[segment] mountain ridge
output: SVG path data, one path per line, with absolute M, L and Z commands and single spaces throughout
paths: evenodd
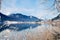
M 60 15 L 59 13 L 56 17 L 52 18 L 52 21 L 56 20 L 60 20 Z

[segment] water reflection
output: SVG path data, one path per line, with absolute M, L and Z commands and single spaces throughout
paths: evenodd
M 21 23 L 23 24 L 17 24 L 5 25 L 3 23 L 2 28 L 0 25 L 0 32 L 5 30 L 8 29 L 18 31 L 24 30 L 30 28 L 34 28 L 42 24 L 27 24 Z
M 13 24 L 15 25 L 10 25 L 9 29 L 13 30 L 14 29 L 18 31 L 24 30 L 30 28 L 34 28 L 42 24 Z

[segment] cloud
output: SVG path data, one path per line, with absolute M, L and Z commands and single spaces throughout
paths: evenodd
M 7 8 L 11 7 L 15 7 L 16 0 L 2 0 L 2 9 L 3 7 Z
M 35 16 L 39 18 L 42 18 L 40 17 L 45 16 L 43 15 L 47 13 L 45 12 L 43 12 L 38 10 L 32 9 L 20 8 L 7 8 L 0 11 L 4 13 L 2 14 L 8 15 L 14 13 L 21 13 L 25 15 L 30 15 Z
M 15 12 L 20 12 L 18 13 L 23 12 L 31 13 L 35 10 L 33 9 L 31 9 L 21 8 L 5 8 L 7 9 L 3 9 L 0 11 L 7 15 Z

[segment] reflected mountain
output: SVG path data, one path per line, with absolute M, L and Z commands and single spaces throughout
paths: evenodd
M 34 28 L 40 25 L 41 24 L 17 24 L 13 25 L 9 25 L 11 26 L 8 28 L 13 30 L 15 26 L 16 29 L 15 30 L 19 31 L 24 30 L 30 28 Z
M 30 28 L 35 28 L 40 25 L 42 24 L 10 24 L 12 25 L 7 26 L 9 25 L 5 25 L 2 27 L 0 27 L 0 32 L 7 29 L 19 31 L 24 30 Z
M 38 19 L 38 18 L 33 16 L 29 16 L 23 15 L 19 13 L 13 14 L 7 16 L 1 13 L 0 14 L 0 32 L 6 29 L 15 30 L 19 30 L 17 31 L 22 30 L 32 27 L 33 28 L 34 28 L 38 26 L 40 24 L 15 24 L 7 25 L 6 26 L 5 21 L 10 21 L 23 22 L 38 22 L 42 21 L 42 19 Z

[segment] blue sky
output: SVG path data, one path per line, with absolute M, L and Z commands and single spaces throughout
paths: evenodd
M 26 15 L 30 15 L 35 16 L 39 18 L 48 19 L 50 19 L 58 15 L 57 10 L 56 11 L 55 6 L 52 6 L 54 2 L 54 0 L 2 0 L 2 5 L 1 12 L 6 15 L 8 15 L 14 13 L 20 13 Z M 53 9 L 54 9 L 54 10 L 53 11 Z

